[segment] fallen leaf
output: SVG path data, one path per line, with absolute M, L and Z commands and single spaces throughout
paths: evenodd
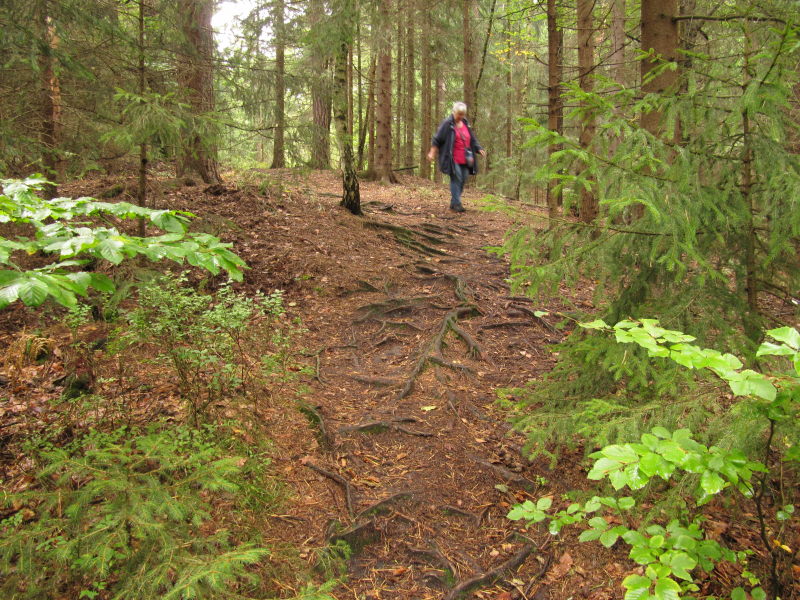
M 434 410 L 438 408 L 436 405 L 432 405 L 428 406 L 423 406 L 422 405 L 421 410 L 427 412 Z
M 550 584 L 564 577 L 573 565 L 573 559 L 569 553 L 565 552 L 560 558 L 558 562 L 548 573 L 544 581 L 546 584 Z

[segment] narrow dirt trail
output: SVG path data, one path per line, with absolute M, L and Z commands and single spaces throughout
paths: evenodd
M 340 184 L 333 175 L 314 174 L 298 190 L 305 209 L 286 208 L 292 235 L 304 242 L 307 253 L 286 269 L 296 285 L 289 294 L 308 329 L 304 343 L 315 374 L 307 400 L 309 418 L 318 425 L 317 443 L 299 455 L 277 461 L 307 502 L 299 518 L 317 521 L 306 542 L 311 546 L 345 540 L 354 551 L 341 597 L 410 599 L 472 597 L 505 598 L 560 597 L 559 564 L 560 552 L 545 530 L 524 531 L 504 517 L 513 503 L 562 491 L 543 463 L 529 464 L 520 455 L 523 437 L 510 431 L 503 412 L 495 408 L 496 388 L 518 386 L 553 366 L 547 346 L 559 340 L 562 334 L 548 322 L 533 315 L 534 305 L 509 293 L 507 261 L 486 252 L 485 247 L 499 244 L 510 223 L 500 214 L 473 210 L 477 192 L 468 193 L 464 202 L 472 210 L 460 215 L 448 211 L 445 187 L 417 183 L 393 188 L 367 183 L 361 188 L 366 217 L 352 217 L 337 206 Z

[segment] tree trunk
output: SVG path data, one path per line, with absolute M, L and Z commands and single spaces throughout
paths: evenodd
M 146 77 L 146 70 L 145 21 L 145 0 L 138 0 L 138 45 L 137 49 L 138 55 L 137 73 L 138 77 L 138 92 L 141 97 L 147 92 Z M 146 193 L 147 179 L 148 149 L 146 142 L 141 142 L 139 149 L 139 168 L 137 186 L 137 204 L 143 207 L 147 207 L 147 197 Z M 144 218 L 139 217 L 137 227 L 139 236 L 144 238 L 146 231 L 146 224 Z
M 273 155 L 272 169 L 285 168 L 285 49 L 284 0 L 275 0 L 273 10 L 273 25 L 275 37 L 275 121 Z
M 50 8 L 48 0 L 40 0 L 37 6 L 37 15 L 39 32 L 42 42 L 40 46 L 41 51 L 38 57 L 39 69 L 39 88 L 41 122 L 39 133 L 39 137 L 42 148 L 42 163 L 44 174 L 49 181 L 56 181 L 58 177 L 58 140 L 60 108 L 60 84 L 53 67 L 53 54 L 55 39 L 50 13 Z M 57 190 L 55 184 L 47 184 L 43 190 L 43 195 L 48 198 L 55 198 Z
M 431 164 L 427 157 L 433 132 L 432 115 L 432 83 L 431 44 L 425 32 L 420 36 L 421 52 L 421 108 L 420 147 L 420 177 L 429 180 L 431 175 Z M 426 33 L 430 28 L 430 15 L 429 11 L 423 11 Z
M 385 183 L 397 183 L 392 170 L 392 70 L 390 17 L 391 13 L 391 0 L 381 0 L 379 13 L 380 27 L 379 49 L 378 58 L 376 122 L 376 143 L 375 172 L 376 178 Z
M 676 19 L 678 15 L 678 0 L 641 0 L 641 47 L 643 52 L 648 53 L 652 51 L 652 55 L 641 60 L 641 67 L 642 90 L 644 94 L 674 92 L 678 79 L 678 70 L 664 69 L 656 77 L 650 77 L 650 72 L 665 61 L 672 62 L 677 60 L 678 38 L 678 27 Z M 641 116 L 641 126 L 653 135 L 662 136 L 663 132 L 662 115 L 660 111 L 655 110 L 650 112 L 643 112 Z
M 336 125 L 337 140 L 340 152 L 343 183 L 343 193 L 341 204 L 354 215 L 362 214 L 360 203 L 360 189 L 353 158 L 352 139 L 351 131 L 348 126 L 348 97 L 350 93 L 348 86 L 347 68 L 348 58 L 348 44 L 342 40 L 336 56 L 334 91 L 334 118 Z
M 402 145 L 404 140 L 403 131 L 403 116 L 405 112 L 404 105 L 405 97 L 403 93 L 404 57 L 404 48 L 403 41 L 404 37 L 403 24 L 404 14 L 399 3 L 403 0 L 396 0 L 396 24 L 395 39 L 396 45 L 394 54 L 395 58 L 395 92 L 394 96 L 395 102 L 395 107 L 393 113 L 392 126 L 394 127 L 393 136 L 393 156 L 402 161 L 403 151 Z
M 547 0 L 548 54 L 548 129 L 560 135 L 563 134 L 563 103 L 561 97 L 561 90 L 563 74 L 563 32 L 557 21 L 558 13 L 557 0 Z M 553 180 L 548 183 L 548 215 L 550 219 L 555 219 L 559 213 L 559 208 L 562 203 L 562 193 L 560 188 L 557 193 L 554 189 L 558 184 L 560 180 Z M 562 149 L 562 144 L 549 144 L 548 149 L 548 157 Z
M 613 77 L 620 89 L 624 88 L 626 83 L 625 68 L 625 30 L 626 0 L 613 0 L 611 33 L 612 43 L 612 52 L 610 59 Z
M 374 115 L 375 93 L 376 57 L 373 52 L 370 62 L 368 77 L 366 103 L 366 113 L 359 133 L 357 169 L 361 170 L 364 164 L 365 144 L 369 133 L 368 163 L 371 170 L 374 169 Z
M 329 61 L 324 50 L 325 46 L 319 43 L 312 43 L 310 49 L 312 113 L 311 153 L 310 166 L 314 169 L 328 169 L 330 164 L 331 93 L 328 76 Z M 324 2 L 320 0 L 312 0 L 309 7 L 309 18 L 312 31 L 319 25 L 325 16 L 324 9 Z
M 415 55 L 415 45 L 416 11 L 414 0 L 408 0 L 408 6 L 406 26 L 406 45 L 405 68 L 405 109 L 404 113 L 405 133 L 405 153 L 404 167 L 411 167 L 414 163 L 415 114 L 416 76 L 414 59 Z
M 594 0 L 577 0 L 578 40 L 579 84 L 582 92 L 589 94 L 593 92 L 594 77 L 593 72 L 594 66 L 594 36 L 595 32 L 593 14 Z M 580 200 L 579 213 L 581 220 L 588 223 L 592 221 L 597 217 L 599 207 L 593 178 L 589 178 L 589 186 L 582 186 Z M 582 118 L 579 142 L 583 150 L 590 152 L 596 128 L 596 118 L 592 111 L 588 102 L 581 100 L 581 106 L 584 111 Z
M 640 61 L 642 94 L 657 93 L 675 93 L 678 80 L 678 70 L 664 69 L 655 77 L 650 77 L 650 72 L 666 61 L 671 62 L 677 60 L 678 38 L 678 27 L 676 19 L 678 15 L 678 0 L 641 0 L 641 48 L 644 53 L 653 53 Z M 648 112 L 642 112 L 640 119 L 641 127 L 655 136 L 662 137 L 664 133 L 661 111 L 655 110 Z M 644 217 L 644 206 L 638 203 L 631 212 L 632 219 L 638 219 Z
M 444 117 L 445 111 L 444 107 L 445 87 L 445 83 L 442 66 L 438 61 L 435 61 L 435 116 L 433 122 L 433 130 L 438 126 L 438 120 Z M 434 165 L 434 181 L 439 184 L 443 179 L 441 171 Z M 430 133 L 433 135 L 434 131 Z
M 179 11 L 183 41 L 182 48 L 177 59 L 176 79 L 187 103 L 191 108 L 193 117 L 202 118 L 214 109 L 213 80 L 213 61 L 214 45 L 211 21 L 213 14 L 213 0 L 179 0 Z M 179 149 L 176 165 L 177 176 L 193 171 L 206 183 L 216 183 L 220 180 L 215 153 L 208 140 L 204 140 L 195 127 L 190 126 L 186 129 L 184 145 Z
M 475 99 L 475 64 L 474 37 L 475 15 L 478 9 L 477 0 L 462 0 L 463 54 L 463 100 L 467 105 L 469 110 L 474 109 Z

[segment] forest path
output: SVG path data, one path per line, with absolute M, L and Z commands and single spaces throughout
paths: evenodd
M 285 228 L 306 251 L 282 253 L 286 280 L 292 279 L 287 298 L 294 301 L 308 331 L 303 341 L 315 374 L 307 400 L 309 418 L 320 425 L 317 443 L 304 454 L 277 461 L 306 502 L 300 518 L 318 523 L 306 542 L 310 546 L 345 540 L 354 551 L 347 579 L 337 597 L 409 599 L 472 597 L 501 598 L 565 598 L 565 588 L 575 583 L 563 577 L 572 560 L 542 529 L 526 531 L 504 517 L 513 503 L 562 492 L 569 484 L 547 470 L 545 461 L 530 464 L 520 456 L 524 437 L 510 431 L 505 414 L 495 406 L 496 389 L 520 385 L 553 367 L 548 346 L 563 336 L 550 322 L 534 316 L 535 305 L 509 294 L 507 261 L 485 251 L 486 246 L 498 245 L 511 224 L 505 215 L 475 210 L 476 191 L 466 192 L 466 214 L 449 212 L 447 188 L 408 178 L 401 187 L 361 183 L 365 217 L 354 217 L 337 206 L 341 182 L 332 174 L 315 173 L 297 183 L 283 182 L 293 200 L 280 205 L 291 225 Z M 265 254 L 253 251 L 247 259 L 257 270 Z M 272 237 L 273 257 L 281 243 Z M 593 598 L 611 598 L 607 589 Z

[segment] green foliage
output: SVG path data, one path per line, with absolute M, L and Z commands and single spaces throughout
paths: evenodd
M 241 598 L 242 586 L 253 585 L 259 578 L 247 568 L 270 554 L 268 550 L 231 537 L 214 506 L 223 499 L 236 505 L 243 459 L 226 455 L 208 430 L 203 432 L 181 427 L 143 431 L 121 429 L 108 433 L 92 432 L 63 448 L 45 447 L 38 457 L 44 467 L 38 472 L 38 488 L 4 497 L 5 506 L 30 507 L 1 522 L 0 561 L 5 575 L 2 586 L 6 598 L 52 598 L 69 589 L 69 596 L 93 598 L 101 590 L 104 597 L 142 599 L 151 598 Z
M 245 263 L 229 249 L 230 245 L 211 235 L 186 232 L 190 212 L 148 209 L 127 203 L 106 203 L 87 198 L 42 200 L 34 192 L 46 182 L 39 178 L 30 178 L 23 181 L 2 180 L 4 194 L 0 196 L 0 223 L 22 224 L 30 226 L 36 231 L 33 238 L 19 237 L 15 240 L 0 237 L 0 310 L 19 299 L 28 306 L 38 306 L 49 298 L 66 307 L 76 306 L 78 296 L 86 296 L 90 288 L 111 293 L 116 288 L 110 278 L 99 272 L 81 269 L 92 259 L 106 261 L 114 265 L 140 255 L 152 261 L 169 260 L 180 264 L 185 263 L 205 269 L 215 275 L 225 270 L 232 279 L 241 280 Z M 142 218 L 164 231 L 163 235 L 141 238 L 122 233 L 115 227 L 93 226 L 85 221 L 88 217 L 125 219 Z M 19 267 L 14 259 L 16 253 L 55 255 L 58 259 L 44 266 L 30 269 Z
M 636 88 L 619 90 L 620 84 L 598 78 L 594 93 L 588 94 L 575 85 L 568 86 L 564 104 L 577 107 L 567 119 L 578 120 L 591 111 L 599 126 L 591 148 L 582 148 L 575 134 L 556 135 L 535 118 L 525 121 L 530 143 L 541 150 L 555 144 L 562 146 L 538 172 L 539 183 L 555 183 L 564 196 L 563 218 L 555 218 L 543 232 L 540 213 L 521 220 L 500 251 L 511 257 L 513 285 L 544 303 L 549 296 L 560 297 L 561 286 L 594 291 L 595 313 L 610 323 L 651 314 L 671 328 L 691 332 L 703 345 L 724 347 L 751 362 L 764 328 L 768 295 L 788 302 L 800 285 L 796 240 L 800 227 L 800 156 L 793 149 L 798 127 L 788 108 L 797 79 L 795 58 L 800 32 L 792 23 L 777 28 L 736 22 L 710 25 L 708 47 L 721 52 L 725 58 L 704 54 L 691 55 L 690 67 L 680 72 L 680 94 L 640 94 Z M 577 334 L 557 349 L 559 356 L 556 371 L 531 387 L 524 402 L 529 406 L 545 405 L 539 421 L 551 424 L 538 440 L 543 442 L 587 423 L 600 443 L 614 440 L 620 434 L 641 435 L 635 423 L 617 419 L 629 409 L 639 412 L 645 423 L 661 409 L 677 417 L 673 402 L 682 402 L 691 384 L 675 363 L 667 367 L 652 361 L 645 349 L 619 348 L 609 339 Z M 601 217 L 588 225 L 568 216 L 577 206 L 583 189 L 590 189 L 600 201 Z M 714 403 L 702 398 L 698 406 L 685 406 L 691 419 L 728 427 L 719 421 Z M 573 420 L 596 401 L 608 403 L 613 412 L 593 426 L 590 419 Z M 656 110 L 663 114 L 663 136 L 656 136 L 640 127 L 641 115 Z M 666 62 L 661 69 L 676 67 Z
M 754 502 L 759 521 L 760 538 L 772 560 L 770 580 L 777 595 L 781 586 L 780 563 L 774 544 L 782 548 L 782 531 L 788 531 L 787 523 L 796 519 L 794 504 L 776 507 L 773 517 L 781 530 L 769 535 L 774 542 L 763 533 L 766 531 L 766 509 L 762 500 L 767 487 L 774 480 L 781 481 L 782 469 L 770 470 L 771 465 L 751 459 L 741 450 L 704 445 L 695 440 L 688 428 L 671 432 L 663 427 L 641 434 L 639 443 L 610 444 L 590 455 L 595 461 L 587 476 L 590 480 L 608 480 L 615 491 L 654 491 L 651 484 L 656 478 L 666 482 L 691 475 L 695 483 L 694 504 L 698 508 L 720 494 Z M 629 575 L 622 583 L 626 590 L 625 600 L 672 600 L 700 590 L 692 573 L 697 568 L 710 572 L 719 561 L 740 562 L 745 561 L 748 551 L 735 551 L 706 536 L 700 516 L 690 520 L 672 519 L 666 525 L 652 524 L 638 529 L 625 524 L 612 525 L 612 521 L 598 514 L 600 510 L 617 514 L 613 522 L 631 523 L 624 513 L 632 510 L 638 502 L 632 496 L 596 496 L 583 504 L 573 503 L 563 510 L 550 513 L 551 498 L 517 505 L 507 514 L 512 519 L 536 523 L 549 519 L 549 532 L 557 534 L 567 525 L 579 524 L 587 526 L 578 538 L 583 543 L 597 540 L 608 548 L 621 540 L 630 547 L 629 558 L 644 567 L 644 575 Z M 689 369 L 709 371 L 727 383 L 733 395 L 742 398 L 734 410 L 747 410 L 770 423 L 766 454 L 779 450 L 771 446 L 776 433 L 791 441 L 781 445 L 783 461 L 800 462 L 797 419 L 800 412 L 800 334 L 789 326 L 766 332 L 775 342 L 764 342 L 758 350 L 758 356 L 780 357 L 791 364 L 788 371 L 768 375 L 744 368 L 735 356 L 689 344 L 694 338 L 677 331 L 665 330 L 654 320 L 622 321 L 611 328 L 601 320 L 581 325 L 590 330 L 612 331 L 618 343 L 640 345 L 653 357 L 667 358 Z M 760 578 L 744 570 L 752 598 L 764 598 L 766 593 L 760 586 Z M 735 588 L 732 598 L 745 598 L 744 588 Z

